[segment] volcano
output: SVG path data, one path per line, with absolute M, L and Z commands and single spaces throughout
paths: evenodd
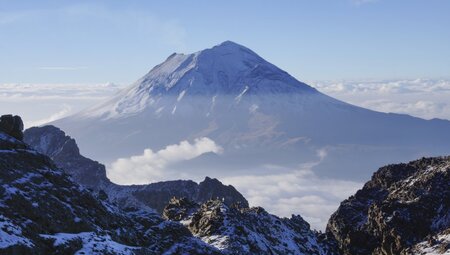
M 206 136 L 224 149 L 221 155 L 210 153 L 185 163 L 181 167 L 194 169 L 202 175 L 210 174 L 215 170 L 218 177 L 244 171 L 255 173 L 270 171 L 262 165 L 275 165 L 290 168 L 306 163 L 321 162 L 313 170 L 320 176 L 359 180 L 366 179 L 377 166 L 424 156 L 450 154 L 450 121 L 436 119 L 426 120 L 406 115 L 377 112 L 352 105 L 330 97 L 300 81 L 264 59 L 248 48 L 230 41 L 226 41 L 214 47 L 191 54 L 173 54 L 137 81 L 105 102 L 52 123 L 76 139 L 85 155 L 108 164 L 118 158 L 141 154 L 144 149 L 149 148 L 156 151 L 184 140 L 191 141 Z

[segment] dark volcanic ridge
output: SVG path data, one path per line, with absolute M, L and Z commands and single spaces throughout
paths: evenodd
M 119 205 L 109 199 L 107 193 L 102 190 L 96 192 L 76 183 L 66 170 L 61 169 L 47 156 L 36 151 L 22 141 L 11 136 L 17 132 L 22 133 L 21 128 L 0 133 L 0 182 L 1 186 L 0 213 L 0 254 L 71 254 L 75 253 L 98 254 L 236 254 L 236 250 L 241 254 L 284 254 L 288 253 L 299 254 L 333 254 L 326 241 L 319 238 L 318 234 L 310 230 L 308 225 L 299 215 L 289 219 L 281 219 L 267 213 L 261 208 L 249 208 L 241 203 L 225 204 L 224 198 L 209 200 L 202 204 L 201 209 L 196 215 L 196 228 L 189 227 L 175 220 L 164 219 L 143 203 L 137 203 L 133 206 Z M 208 178 L 205 182 L 210 184 L 205 192 L 209 194 L 219 182 Z M 165 212 L 176 204 L 174 197 L 166 208 Z M 229 230 L 223 233 L 220 224 Z M 233 219 L 231 223 L 220 219 Z M 216 235 L 223 235 L 218 237 L 221 241 L 217 243 Z M 189 204 L 197 204 L 190 200 Z M 211 224 L 217 227 L 211 229 Z
M 180 223 L 182 227 L 201 242 L 215 248 L 222 254 L 403 254 L 443 254 L 450 250 L 450 157 L 424 158 L 404 164 L 396 164 L 383 167 L 373 174 L 372 179 L 353 196 L 342 202 L 339 208 L 330 218 L 326 233 L 311 231 L 308 223 L 298 215 L 288 219 L 269 214 L 261 207 L 249 208 L 244 198 L 235 190 L 221 184 L 217 180 L 205 178 L 203 191 L 195 194 L 208 194 L 206 200 L 199 199 L 200 195 L 186 196 L 178 187 L 185 183 L 194 183 L 187 181 L 164 182 L 146 185 L 137 185 L 141 187 L 117 196 L 126 200 L 127 196 L 132 203 L 120 202 L 122 199 L 114 199 L 114 190 L 135 186 L 124 186 L 111 184 L 104 174 L 95 174 L 98 182 L 98 198 L 105 203 L 109 196 L 108 192 L 112 192 L 113 198 L 110 203 L 118 205 L 118 210 L 129 210 L 130 206 L 136 210 L 142 210 L 161 220 L 159 214 L 152 213 L 152 205 L 162 206 L 157 211 L 162 212 L 162 219 L 171 222 Z M 79 164 L 66 164 L 66 172 L 79 174 L 82 169 L 100 169 L 104 173 L 104 166 L 81 156 L 76 146 L 68 145 L 76 142 L 55 127 L 48 126 L 40 128 L 34 128 L 25 132 L 25 139 L 61 162 L 71 162 L 72 158 L 84 159 L 85 167 Z M 228 196 L 228 202 L 218 194 L 230 194 L 234 196 Z M 203 184 L 194 184 L 191 188 L 195 191 Z M 52 144 L 51 148 L 38 146 L 40 144 Z M 146 191 L 143 196 L 138 195 L 140 189 Z M 95 189 L 95 182 L 90 182 L 91 189 Z M 114 185 L 115 189 L 113 188 L 102 190 L 110 185 Z M 96 168 L 88 167 L 95 164 Z M 84 181 L 75 177 L 74 180 Z M 64 143 L 69 149 L 64 149 Z M 24 148 L 28 146 L 22 143 Z
M 198 183 L 188 180 L 182 180 L 158 182 L 145 185 L 118 185 L 113 183 L 107 178 L 106 173 L 105 166 L 96 161 L 87 158 L 81 155 L 78 147 L 74 139 L 68 136 L 61 130 L 53 126 L 46 126 L 42 127 L 34 127 L 26 130 L 24 134 L 24 141 L 40 153 L 47 155 L 55 162 L 57 166 L 63 169 L 74 178 L 74 181 L 88 188 L 98 191 L 102 190 L 107 193 L 109 197 L 112 201 L 124 206 L 138 205 L 143 205 L 156 210 L 161 213 L 169 201 L 172 197 L 184 197 L 196 202 L 201 203 L 208 201 L 210 199 L 219 199 L 223 200 L 225 204 L 230 205 L 237 203 L 244 207 L 248 207 L 249 205 L 246 199 L 231 185 L 226 186 L 216 179 L 207 177 L 202 182 Z

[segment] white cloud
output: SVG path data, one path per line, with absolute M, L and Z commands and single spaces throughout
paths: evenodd
M 68 115 L 71 111 L 71 106 L 64 104 L 61 110 L 53 114 L 46 118 L 34 121 L 24 121 L 25 127 L 29 127 L 38 126 L 57 120 Z
M 361 106 L 371 109 L 375 109 L 379 111 L 386 112 L 394 112 L 398 113 L 411 114 L 416 116 L 420 116 L 426 118 L 432 118 L 435 116 L 440 116 L 444 118 L 450 119 L 449 111 L 446 111 L 450 105 L 446 103 L 442 102 L 437 102 L 420 100 L 413 102 L 395 102 L 387 100 L 380 99 L 378 100 L 371 100 L 360 102 Z
M 183 141 L 178 144 L 168 146 L 160 151 L 154 152 L 150 149 L 145 149 L 143 154 L 134 156 L 127 158 L 121 158 L 112 163 L 110 168 L 108 170 L 108 177 L 114 182 L 120 184 L 144 184 L 163 180 L 180 179 L 184 174 L 169 169 L 171 164 L 192 159 L 209 152 L 218 154 L 222 153 L 222 148 L 219 146 L 212 140 L 206 137 L 195 139 L 193 145 L 187 141 Z
M 0 85 L 0 100 L 5 101 L 11 101 L 15 102 L 19 101 L 38 100 L 67 99 L 103 99 L 117 92 L 122 87 L 113 83 L 93 84 L 62 84 L 28 83 L 5 83 Z
M 18 83 L 10 83 L 6 84 L 0 84 L 0 107 L 2 114 L 8 113 L 20 115 L 24 121 L 25 127 L 29 127 L 33 125 L 37 125 L 44 124 L 46 120 L 53 120 L 69 113 L 76 112 L 100 102 L 111 96 L 119 90 L 121 86 L 110 83 L 100 84 L 40 84 Z
M 312 225 L 310 227 L 320 230 L 324 230 L 330 216 L 338 207 L 340 202 L 356 192 L 364 184 L 357 182 L 332 179 L 317 176 L 313 171 L 313 167 L 319 164 L 324 160 L 327 154 L 325 149 L 321 149 L 316 152 L 319 161 L 301 165 L 295 170 L 278 167 L 276 174 L 262 175 L 249 175 L 226 177 L 221 179 L 224 183 L 232 185 L 246 197 L 251 206 L 261 206 L 269 212 L 282 217 L 289 217 L 293 214 L 299 214 Z M 276 166 L 269 166 L 273 169 Z
M 282 217 L 289 217 L 293 214 L 299 214 L 307 220 L 313 228 L 323 230 L 331 214 L 337 209 L 340 202 L 356 192 L 363 184 L 358 182 L 348 181 L 319 177 L 314 173 L 313 168 L 322 162 L 327 155 L 327 148 L 323 148 L 316 151 L 317 161 L 302 164 L 295 169 L 272 165 L 264 165 L 260 167 L 260 171 L 268 174 L 236 174 L 225 171 L 209 171 L 207 175 L 217 178 L 225 184 L 231 184 L 248 200 L 251 206 L 261 206 L 269 212 Z M 169 146 L 157 152 L 146 149 L 143 154 L 117 160 L 107 170 L 109 178 L 114 182 L 122 184 L 144 184 L 164 180 L 185 179 L 202 180 L 205 176 L 205 172 L 193 172 L 186 168 L 171 169 L 172 164 L 192 159 L 208 152 L 221 153 L 222 149 L 210 139 L 202 138 L 191 143 L 184 141 L 178 144 Z M 249 173 L 243 170 L 238 173 Z
M 450 80 L 420 79 L 415 79 L 411 80 L 382 80 L 360 81 L 342 81 L 312 82 L 311 84 L 319 90 L 331 96 L 346 102 L 374 110 L 384 112 L 402 113 L 427 119 L 437 118 L 450 119 L 450 84 Z
M 59 71 L 74 71 L 86 69 L 88 68 L 85 66 L 77 66 L 73 67 L 65 66 L 46 66 L 44 67 L 40 67 L 37 69 L 42 70 Z

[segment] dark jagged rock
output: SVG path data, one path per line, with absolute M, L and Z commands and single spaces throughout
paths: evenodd
M 404 253 L 409 254 L 412 246 L 425 241 L 432 236 L 449 230 L 450 226 L 450 157 L 439 157 L 435 158 L 424 158 L 405 164 L 390 165 L 380 168 L 366 185 L 353 196 L 342 202 L 338 210 L 332 215 L 327 227 L 327 232 L 336 239 L 342 252 L 346 254 L 397 254 Z
M 22 120 L 20 116 L 6 115 L 2 115 L 0 118 L 0 132 L 6 133 L 7 134 L 19 140 L 23 140 L 23 128 L 24 128 Z
M 237 206 L 228 206 L 221 200 L 210 200 L 200 205 L 194 203 L 189 201 L 185 198 L 179 199 L 173 198 L 165 209 L 164 212 L 165 217 L 171 220 L 179 221 L 186 225 L 193 234 L 199 237 L 204 241 L 220 249 L 223 254 L 335 254 L 335 248 L 328 245 L 327 240 L 319 238 L 317 233 L 310 230 L 310 225 L 299 216 L 293 216 L 289 219 L 285 218 L 279 218 L 266 212 L 263 208 L 259 207 L 249 208 L 244 208 Z
M 12 236 L 15 243 L 6 249 L 6 253 L 20 254 L 29 253 L 30 249 L 63 253 L 72 253 L 89 242 L 95 242 L 103 253 L 118 253 L 107 249 L 108 245 L 128 249 L 138 245 L 140 252 L 156 254 L 166 251 L 170 254 L 314 254 L 436 254 L 448 252 L 450 245 L 450 157 L 425 158 L 405 164 L 390 165 L 379 169 L 368 183 L 353 196 L 342 202 L 339 208 L 331 217 L 325 234 L 310 231 L 310 225 L 299 216 L 280 218 L 270 214 L 260 207 L 249 208 L 246 199 L 231 186 L 225 186 L 215 179 L 207 178 L 199 184 L 192 181 L 172 181 L 141 185 L 124 186 L 113 184 L 107 179 L 104 165 L 81 156 L 75 141 L 55 127 L 44 127 L 27 130 L 24 139 L 40 152 L 45 153 L 55 160 L 55 165 L 50 159 L 32 150 L 23 142 L 0 132 L 0 161 L 1 181 L 0 192 L 4 193 L 0 202 L 0 229 L 7 238 Z M 91 193 L 73 183 L 68 175 L 55 168 L 60 166 L 77 182 L 95 191 Z M 164 219 L 154 213 L 151 207 L 163 214 Z M 57 231 L 65 232 L 63 242 Z M 68 237 L 66 233 L 79 233 Z M 73 207 L 68 214 L 66 207 Z M 24 182 L 22 174 L 28 178 Z
M 57 131 L 56 136 L 46 134 L 47 130 L 40 139 L 25 139 L 35 145 L 40 144 L 40 151 L 46 153 L 66 166 L 73 166 L 72 171 L 80 171 L 73 178 L 58 168 L 50 158 L 32 150 L 23 142 L 15 140 L 15 143 L 21 143 L 25 149 L 12 149 L 14 153 L 6 153 L 17 157 L 17 151 L 27 151 L 31 156 L 14 158 L 2 157 L 0 163 L 0 169 L 4 175 L 0 176 L 0 180 L 11 184 L 1 186 L 11 194 L 21 194 L 22 198 L 12 200 L 24 202 L 8 205 L 9 194 L 4 201 L 0 201 L 0 205 L 8 204 L 7 210 L 0 206 L 0 221 L 10 229 L 16 228 L 15 243 L 7 246 L 7 253 L 47 253 L 71 254 L 82 249 L 91 254 L 265 254 L 332 254 L 328 247 L 299 215 L 289 219 L 281 219 L 268 213 L 262 208 L 248 208 L 248 203 L 233 187 L 222 185 L 217 179 L 207 178 L 199 184 L 189 181 L 162 182 L 149 185 L 123 186 L 111 184 L 104 174 L 90 175 L 101 179 L 101 188 L 89 187 L 97 192 L 91 192 L 74 183 L 72 179 L 83 181 L 80 177 L 86 169 L 99 170 L 94 167 L 82 168 L 83 164 L 75 165 L 80 162 L 90 164 L 97 167 L 102 166 L 81 156 L 73 140 L 65 136 L 66 140 L 60 140 L 61 133 Z M 169 202 L 163 213 L 168 222 L 141 204 L 152 205 L 144 199 L 157 203 Z M 129 203 L 123 202 L 121 207 L 117 207 L 109 201 L 119 201 L 120 199 L 136 201 Z M 207 201 L 201 206 L 195 202 L 191 202 L 190 198 Z M 177 194 L 186 194 L 187 198 L 179 199 L 172 197 Z M 11 176 L 12 169 L 16 169 L 17 175 Z M 165 199 L 170 194 L 173 199 Z M 72 154 L 78 159 L 71 159 Z
M 46 126 L 42 127 L 34 127 L 26 130 L 24 136 L 25 141 L 38 151 L 49 156 L 60 167 L 73 177 L 76 182 L 96 191 L 104 190 L 112 201 L 117 202 L 121 207 L 134 206 L 144 206 L 152 208 L 161 213 L 166 205 L 172 197 L 186 197 L 193 201 L 201 203 L 213 198 L 219 198 L 224 200 L 227 205 L 238 203 L 242 206 L 248 207 L 248 202 L 235 188 L 230 185 L 226 186 L 216 179 L 206 177 L 205 180 L 198 184 L 192 181 L 179 180 L 175 181 L 167 181 L 143 185 L 118 185 L 113 183 L 107 178 L 106 173 L 105 166 L 81 155 L 75 140 L 68 136 L 59 128 L 52 126 Z
M 450 254 L 450 229 L 447 229 L 435 235 L 427 237 L 425 241 L 419 243 L 405 250 L 404 254 L 428 254 L 432 255 L 439 254 L 443 254 L 445 255 Z
M 167 206 L 164 208 L 163 213 L 163 218 L 170 220 L 176 221 L 180 221 L 190 216 L 199 206 L 197 203 L 191 201 L 186 198 L 181 198 L 179 199 L 175 197 L 173 197 L 169 202 Z
M 50 158 L 33 150 L 29 146 L 5 133 L 0 132 L 0 141 L 8 141 L 0 144 L 0 254 L 72 254 L 77 251 L 89 254 L 219 254 L 217 250 L 193 237 L 185 227 L 178 223 L 165 221 L 157 214 L 135 208 L 120 209 L 107 201 L 101 200 L 90 192 L 74 182 L 71 178 L 54 164 Z
M 175 181 L 166 181 L 143 185 L 121 186 L 117 185 L 109 192 L 112 194 L 120 194 L 120 189 L 124 189 L 131 190 L 134 197 L 136 197 L 138 200 L 162 213 L 164 208 L 172 197 L 185 197 L 200 204 L 213 198 L 219 198 L 224 200 L 227 205 L 240 204 L 243 206 L 248 207 L 248 201 L 231 185 L 226 186 L 216 179 L 206 177 L 206 179 L 198 184 L 192 181 L 179 180 Z
M 61 130 L 53 126 L 45 126 L 41 127 L 33 127 L 25 131 L 24 136 L 24 141 L 39 152 L 50 157 L 57 165 L 71 175 L 76 182 L 90 188 L 102 189 L 110 184 L 110 182 L 106 175 L 106 171 L 104 166 L 98 162 L 87 158 L 81 155 L 75 140 L 68 136 Z
M 249 205 L 245 198 L 231 185 L 225 186 L 218 180 L 214 178 L 205 177 L 204 181 L 200 182 L 198 190 L 195 201 L 204 202 L 211 199 L 221 199 L 226 205 L 230 206 L 236 204 L 242 207 L 248 207 Z

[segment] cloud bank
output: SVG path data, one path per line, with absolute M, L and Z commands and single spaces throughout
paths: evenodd
M 225 183 L 232 185 L 246 197 L 251 206 L 261 206 L 269 212 L 282 217 L 289 217 L 293 214 L 299 214 L 312 225 L 310 227 L 320 230 L 324 230 L 330 215 L 338 208 L 340 201 L 344 200 L 361 188 L 363 184 L 358 182 L 319 178 L 311 169 L 307 168 L 296 170 L 291 170 L 281 174 L 265 175 L 260 176 L 256 175 L 238 176 L 220 179 Z
M 108 170 L 108 177 L 114 182 L 120 184 L 145 184 L 158 181 L 167 180 L 180 179 L 187 175 L 186 173 L 177 172 L 170 169 L 171 164 L 192 159 L 209 152 L 218 154 L 222 153 L 222 148 L 219 146 L 212 140 L 206 137 L 195 139 L 192 144 L 187 141 L 183 141 L 178 144 L 170 145 L 160 151 L 154 152 L 150 149 L 145 149 L 143 154 L 129 157 L 130 158 L 121 158 L 112 163 L 110 168 Z
M 41 70 L 58 71 L 74 71 L 86 69 L 89 67 L 83 66 L 76 66 L 72 67 L 68 66 L 43 66 L 45 67 L 40 67 L 37 69 Z
M 412 80 L 384 80 L 362 81 L 325 81 L 309 82 L 314 87 L 324 93 L 341 100 L 366 108 L 378 111 L 386 112 L 403 113 L 427 119 L 437 118 L 450 119 L 450 80 L 422 79 Z M 64 109 L 66 115 L 74 113 L 98 103 L 113 95 L 123 87 L 112 83 L 98 84 L 41 84 L 19 83 L 0 84 L 0 108 L 3 113 L 12 113 L 21 115 L 25 122 L 25 126 L 29 127 L 36 123 L 45 124 L 41 120 L 50 119 Z
M 59 119 L 66 116 L 70 113 L 71 109 L 71 106 L 64 104 L 62 107 L 62 109 L 46 118 L 35 121 L 28 121 L 27 123 L 27 127 L 39 126 Z
M 438 79 L 416 79 L 412 80 L 385 80 L 363 81 L 327 81 L 311 82 L 312 85 L 322 92 L 336 98 L 346 102 L 377 111 L 408 114 L 414 116 L 429 119 L 435 118 L 450 119 L 450 84 L 450 80 Z
M 93 99 L 102 100 L 115 93 L 121 88 L 121 86 L 113 83 L 95 84 L 43 84 L 35 83 L 37 84 L 29 83 L 5 83 L 0 85 L 0 100 L 12 102 L 21 101 L 43 100 L 74 99 Z
M 205 153 L 211 152 L 219 154 L 223 152 L 222 148 L 209 138 L 200 138 L 191 143 L 183 141 L 178 144 L 168 146 L 164 149 L 155 152 L 148 148 L 140 155 L 118 159 L 107 170 L 108 176 L 113 182 L 121 184 L 145 184 L 164 180 L 185 179 L 202 180 L 206 175 L 217 178 L 225 184 L 233 185 L 249 202 L 251 206 L 261 206 L 269 212 L 282 217 L 289 217 L 293 214 L 299 214 L 307 220 L 313 228 L 323 231 L 330 216 L 337 208 L 340 202 L 356 192 L 363 184 L 357 182 L 323 178 L 318 176 L 314 173 L 313 168 L 322 162 L 327 156 L 326 148 L 317 150 L 317 160 L 300 165 L 296 170 L 274 165 L 267 165 L 261 166 L 262 172 L 271 174 L 247 175 L 245 169 L 240 171 L 241 175 L 229 175 L 228 173 L 214 170 L 203 173 L 193 172 L 185 168 L 170 169 L 175 163 L 193 159 Z
M 76 112 L 100 102 L 111 96 L 122 88 L 120 86 L 112 83 L 98 84 L 40 84 L 18 83 L 10 83 L 6 84 L 0 84 L 0 107 L 2 114 L 9 113 L 16 114 L 22 116 L 26 128 L 33 126 L 45 124 L 46 123 Z
M 331 214 L 336 211 L 341 201 L 347 198 L 363 186 L 363 183 L 319 177 L 314 172 L 314 167 L 318 165 L 327 157 L 328 153 L 326 148 L 316 150 L 317 161 L 306 163 L 299 165 L 297 169 L 289 169 L 284 167 L 271 165 L 262 167 L 270 167 L 275 174 L 259 175 L 246 175 L 229 177 L 225 177 L 221 179 L 224 183 L 233 185 L 236 189 L 244 195 L 249 202 L 251 206 L 261 206 L 271 213 L 283 217 L 289 217 L 293 214 L 299 214 L 310 223 L 312 228 L 323 231 Z

